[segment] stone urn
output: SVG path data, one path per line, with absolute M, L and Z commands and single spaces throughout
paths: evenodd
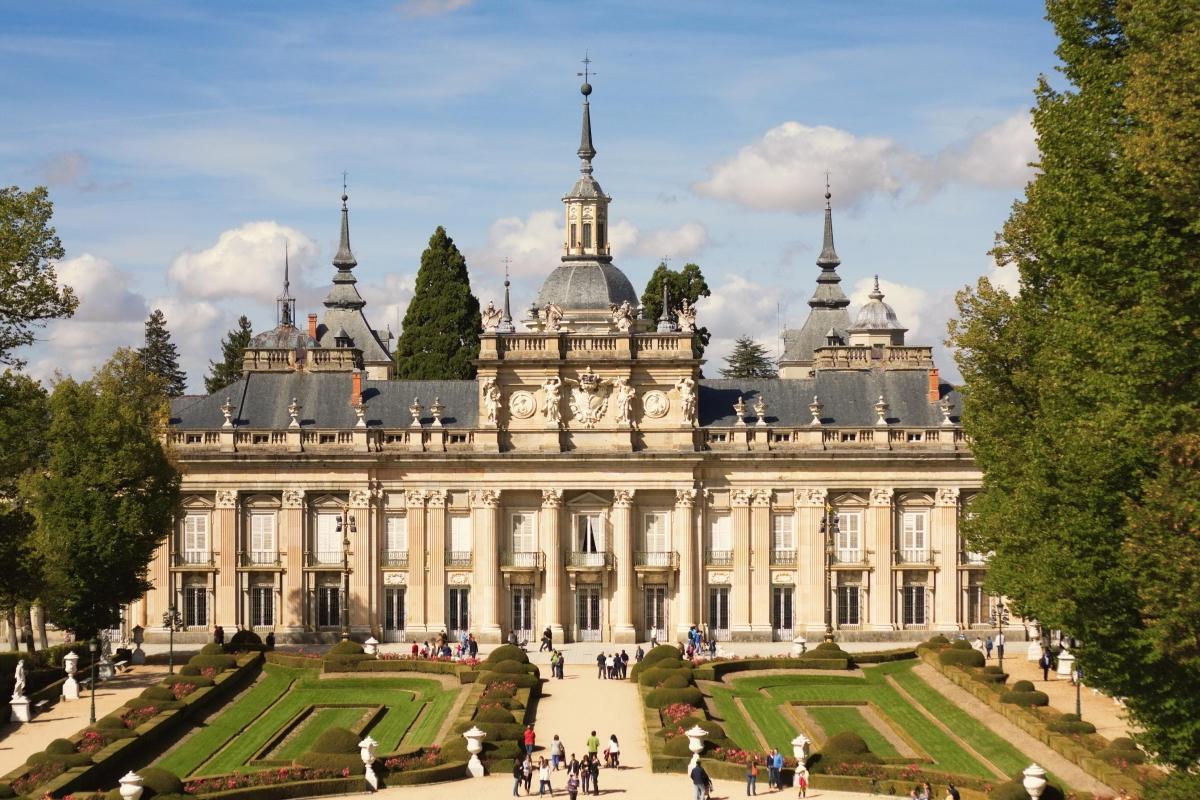
M 1058 663 L 1056 673 L 1060 676 L 1070 679 L 1074 670 L 1075 656 L 1068 651 L 1064 649 L 1062 653 L 1058 656 Z
M 371 656 L 377 655 L 379 642 L 372 636 L 365 640 L 363 644 L 364 653 Z
M 75 678 L 79 656 L 72 651 L 67 653 L 63 660 L 63 669 L 68 677 L 64 682 L 62 689 L 62 696 L 64 700 L 76 700 L 80 698 L 79 685 Z
M 704 749 L 704 738 L 709 732 L 696 725 L 684 732 L 689 740 L 689 749 L 697 759 Z
M 373 769 L 373 764 L 376 758 L 378 742 L 371 737 L 369 735 L 359 742 L 360 756 L 364 764 L 365 776 L 366 781 L 373 792 L 378 790 L 379 786 L 378 778 Z
M 142 647 L 144 640 L 144 628 L 139 625 L 132 628 L 132 638 L 135 648 L 131 656 L 131 665 L 144 665 L 146 662 L 146 654 Z
M 791 651 L 793 657 L 797 657 L 806 653 L 807 649 L 807 641 L 803 635 L 797 635 L 793 640 Z
M 140 800 L 144 790 L 141 776 L 129 770 L 123 777 L 119 779 L 119 792 L 123 800 Z
M 1046 777 L 1046 771 L 1035 763 L 1023 771 L 1024 778 L 1022 783 L 1031 800 L 1039 800 L 1047 784 Z
M 794 757 L 797 761 L 799 766 L 805 765 L 809 754 L 809 749 L 811 745 L 811 740 L 803 734 L 798 734 L 791 742 Z
M 467 769 L 469 776 L 477 778 L 484 776 L 484 768 L 479 758 L 483 748 L 483 740 L 488 734 L 477 726 L 473 726 L 462 734 L 467 741 L 467 750 L 470 755 Z

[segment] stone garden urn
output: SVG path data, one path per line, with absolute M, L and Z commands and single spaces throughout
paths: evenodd
M 129 770 L 123 777 L 119 779 L 119 792 L 123 800 L 140 800 L 144 790 L 141 776 Z
M 798 635 L 793 639 L 792 648 L 792 656 L 797 657 L 806 653 L 807 647 L 807 641 L 803 635 Z
M 793 755 L 796 759 L 799 767 L 805 765 L 808 757 L 811 740 L 803 734 L 798 734 L 791 742 L 793 750 Z
M 376 656 L 379 643 L 373 636 L 370 637 L 363 643 L 364 653 L 371 656 Z
M 707 731 L 699 727 L 699 725 L 695 725 L 684 733 L 689 738 L 689 749 L 697 758 L 704 749 L 704 737 L 708 735 Z
M 1034 763 L 1023 771 L 1024 778 L 1023 785 L 1031 800 L 1039 800 L 1047 784 L 1045 770 Z
M 1056 673 L 1060 676 L 1070 679 L 1073 673 L 1075 660 L 1075 656 L 1065 649 L 1058 657 L 1058 663 Z
M 468 763 L 468 774 L 472 777 L 478 778 L 484 776 L 484 768 L 479 758 L 483 748 L 483 740 L 488 734 L 477 726 L 473 726 L 462 734 L 467 741 L 467 750 L 470 755 L 470 759 Z
M 377 791 L 379 787 L 379 782 L 376 774 L 373 769 L 373 763 L 375 763 L 378 744 L 372 737 L 368 736 L 359 742 L 360 754 L 365 770 L 365 778 L 372 791 Z
M 144 628 L 139 625 L 132 628 L 132 640 L 135 646 L 130 660 L 132 665 L 144 665 L 146 661 L 146 654 L 142 647 L 144 640 Z
M 79 656 L 72 651 L 67 653 L 63 660 L 63 668 L 68 677 L 64 682 L 62 689 L 62 696 L 64 700 L 75 700 L 79 699 L 79 685 L 75 678 Z

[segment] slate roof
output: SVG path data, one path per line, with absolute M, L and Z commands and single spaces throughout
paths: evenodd
M 539 309 L 550 303 L 556 304 L 565 311 L 572 309 L 608 309 L 610 304 L 620 304 L 627 300 L 635 309 L 640 303 L 632 284 L 626 275 L 607 259 L 586 258 L 565 260 L 545 280 L 537 297 L 536 303 Z

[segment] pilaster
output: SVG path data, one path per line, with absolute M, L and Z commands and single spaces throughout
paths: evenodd
M 482 490 L 471 493 L 473 540 L 475 547 L 472 600 L 477 628 L 477 639 L 483 643 L 499 643 L 502 639 L 502 632 L 499 624 L 498 547 L 499 510 L 501 502 L 501 493 L 495 490 Z
M 893 607 L 896 590 L 895 575 L 892 566 L 894 543 L 894 510 L 893 506 L 894 490 L 889 487 L 873 488 L 870 494 L 870 503 L 866 516 L 866 538 L 873 552 L 874 582 L 870 589 L 868 629 L 878 631 L 890 631 L 895 629 Z
M 699 621 L 695 603 L 697 588 L 697 554 L 695 544 L 694 508 L 697 490 L 693 488 L 676 490 L 675 512 L 673 516 L 673 546 L 678 548 L 679 560 L 679 592 L 678 596 L 679 618 L 676 622 L 676 630 L 681 639 L 685 638 L 690 627 Z
M 795 611 L 795 625 L 798 630 L 803 630 L 810 640 L 817 639 L 824 634 L 824 608 L 828 599 L 825 595 L 825 544 L 821 529 L 821 523 L 827 498 L 827 489 L 807 487 L 796 490 L 794 497 L 794 505 L 797 511 L 797 529 L 798 557 L 797 574 L 797 598 L 798 606 Z
M 565 642 L 562 621 L 562 545 L 561 523 L 563 499 L 563 490 L 555 488 L 542 491 L 541 513 L 539 515 L 539 541 L 545 552 L 545 579 L 543 596 L 544 616 L 541 626 L 549 626 L 554 642 Z
M 409 634 L 422 634 L 428 631 L 426 598 L 427 590 L 426 562 L 427 558 L 425 514 L 426 498 L 424 490 L 410 489 L 405 492 L 405 503 L 407 510 L 407 528 L 409 544 L 409 567 L 408 586 L 405 596 L 407 618 L 406 629 Z
M 215 497 L 216 505 L 213 516 L 214 526 L 211 543 L 217 572 L 215 591 L 216 595 L 213 612 L 210 616 L 210 625 L 220 625 L 232 632 L 236 629 L 238 621 L 238 574 L 237 570 L 239 497 L 236 490 L 218 490 Z
M 447 626 L 445 606 L 447 590 L 446 575 L 446 530 L 447 524 L 446 509 L 447 495 L 445 490 L 438 489 L 427 493 L 426 521 L 428 546 L 427 550 L 428 582 L 426 588 L 426 624 L 428 632 L 439 632 Z
M 958 511 L 959 489 L 950 487 L 937 489 L 934 506 L 931 515 L 931 547 L 937 550 L 936 562 L 938 569 L 936 578 L 934 628 L 943 631 L 954 631 L 959 629 L 958 601 L 960 593 L 957 579 L 959 543 L 958 538 Z
M 770 604 L 771 599 L 770 552 L 770 517 L 772 491 L 766 488 L 753 490 L 750 523 L 751 555 L 751 607 L 750 626 L 754 638 L 769 641 L 771 637 Z
M 305 623 L 304 558 L 308 547 L 305 540 L 305 494 L 303 488 L 284 489 L 281 498 L 281 509 L 279 513 L 279 546 L 284 559 L 278 625 L 281 630 L 290 633 L 297 633 L 304 630 Z
M 379 611 L 379 604 L 373 594 L 373 589 L 378 583 L 376 577 L 377 527 L 372 505 L 372 493 L 368 487 L 349 491 L 348 511 L 355 521 L 356 532 L 351 534 L 350 614 L 351 632 L 371 635 L 382 630 L 381 621 L 375 618 Z
M 632 643 L 638 640 L 633 615 L 635 584 L 635 574 L 633 560 L 633 515 L 634 489 L 615 489 L 612 509 L 613 547 L 616 566 L 616 585 L 613 597 L 615 612 L 613 624 L 613 638 L 615 643 Z
M 751 638 L 751 546 L 750 505 L 753 493 L 746 489 L 735 489 L 730 493 L 733 548 L 733 573 L 730 602 L 730 625 L 731 637 L 735 640 L 743 640 Z

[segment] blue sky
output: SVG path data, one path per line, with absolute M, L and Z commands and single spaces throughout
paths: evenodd
M 50 325 L 29 355 L 33 372 L 86 374 L 118 345 L 138 343 L 148 309 L 163 307 L 195 390 L 224 332 L 245 312 L 259 330 L 273 325 L 284 239 L 288 240 L 301 311 L 317 310 L 331 274 L 343 169 L 349 173 L 352 240 L 369 318 L 394 327 L 408 299 L 421 251 L 436 225 L 444 225 L 465 253 L 482 303 L 498 297 L 505 256 L 513 261 L 515 305 L 524 309 L 557 260 L 561 198 L 578 173 L 579 61 L 587 49 L 594 61 L 592 106 L 597 178 L 612 198 L 615 259 L 640 291 L 659 258 L 700 263 L 715 294 L 700 315 L 714 332 L 710 374 L 737 335 L 751 334 L 775 351 L 779 326 L 801 324 L 817 269 L 823 172 L 832 171 L 836 236 L 845 288 L 858 300 L 875 272 L 916 343 L 940 342 L 955 290 L 985 274 L 1011 281 L 986 255 L 1037 155 L 1027 116 L 1037 75 L 1053 71 L 1055 39 L 1035 2 L 782 3 L 491 3 L 480 0 L 412 0 L 391 4 L 213 3 L 23 4 L 9 7 L 0 34 L 0 80 L 7 111 L 0 119 L 0 173 L 5 184 L 49 184 L 67 257 L 59 270 L 84 298 L 76 319 Z M 942 372 L 956 375 L 948 353 L 940 352 Z

